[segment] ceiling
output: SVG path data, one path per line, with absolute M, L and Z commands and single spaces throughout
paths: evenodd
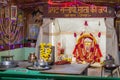
M 77 1 L 84 2 L 89 4 L 102 5 L 107 5 L 111 6 L 120 5 L 120 0 L 13 0 L 11 1 L 17 4 L 22 4 L 20 5 L 25 4 L 29 4 L 42 3 L 48 3 L 49 1 L 56 2 L 72 2 Z
M 26 8 L 35 7 L 37 5 L 44 4 L 48 4 L 50 2 L 58 3 L 69 2 L 73 2 L 77 1 L 82 2 L 86 4 L 94 5 L 98 5 L 102 6 L 100 5 L 105 6 L 110 6 L 115 8 L 119 8 L 120 4 L 120 0 L 2 0 L 4 1 L 8 1 L 12 3 L 12 4 L 16 4 L 20 7 L 22 8 Z M 0 1 L 0 3 L 1 3 L 1 2 Z

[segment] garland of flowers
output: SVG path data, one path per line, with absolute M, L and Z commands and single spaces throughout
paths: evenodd
M 50 62 L 52 60 L 50 58 L 52 50 L 52 44 L 51 43 L 45 44 L 47 43 L 40 43 L 40 59 L 42 59 L 47 62 Z

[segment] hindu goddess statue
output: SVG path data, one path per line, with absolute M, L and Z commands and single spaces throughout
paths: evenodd
M 100 62 L 100 58 L 102 57 L 102 54 L 100 50 L 99 44 L 97 44 L 97 42 L 94 36 L 90 33 L 82 33 L 79 38 L 76 45 L 75 46 L 73 53 L 74 57 L 76 58 L 76 62 L 79 63 L 91 63 Z

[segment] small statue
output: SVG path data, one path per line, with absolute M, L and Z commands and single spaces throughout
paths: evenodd
M 30 53 L 29 58 L 28 56 L 28 61 L 31 62 L 35 62 L 37 59 L 36 55 L 34 54 L 36 53 Z

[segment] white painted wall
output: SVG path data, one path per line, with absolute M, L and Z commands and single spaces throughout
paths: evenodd
M 74 37 L 74 32 L 78 33 L 77 35 L 79 36 L 76 38 L 79 38 L 80 33 L 84 31 L 85 31 L 89 32 L 93 34 L 97 40 L 100 46 L 101 51 L 103 55 L 102 61 L 103 59 L 104 61 L 106 54 L 106 28 L 104 18 L 57 18 L 49 25 L 50 31 L 50 42 L 52 42 L 52 43 L 55 47 L 57 43 L 60 42 L 62 43 L 62 47 L 65 48 L 65 54 L 73 55 L 72 54 L 73 50 L 76 43 L 76 39 Z M 98 39 L 97 35 L 99 31 L 103 34 L 102 35 L 100 39 Z M 88 22 L 88 26 L 85 30 L 84 22 L 86 21 Z M 57 55 L 56 58 L 55 60 L 57 60 Z M 100 27 L 99 25 L 100 22 Z M 56 52 L 58 51 L 54 51 Z M 58 53 L 54 53 L 56 54 Z
M 105 18 L 107 19 L 103 18 L 57 18 L 53 20 L 48 19 L 44 19 L 44 24 L 40 27 L 44 27 L 48 28 L 49 26 L 49 33 L 48 31 L 49 38 L 49 42 L 51 42 L 55 47 L 55 53 L 56 55 L 57 50 L 56 49 L 56 45 L 58 42 L 62 42 L 62 47 L 65 48 L 65 54 L 73 55 L 72 54 L 73 50 L 76 43 L 76 41 L 73 35 L 74 32 L 77 32 L 78 36 L 82 31 L 86 31 L 92 33 L 96 38 L 100 46 L 101 51 L 103 55 L 102 61 L 103 59 L 104 61 L 106 54 L 110 54 L 114 57 L 116 65 L 117 64 L 119 64 L 119 58 L 117 44 L 118 46 L 117 42 L 117 38 L 116 33 L 114 27 L 114 18 Z M 48 37 L 46 36 L 43 37 L 43 34 L 40 32 L 44 30 L 40 30 L 39 36 L 37 40 L 36 47 L 35 52 L 36 50 L 36 53 L 40 52 L 38 51 L 38 47 L 40 43 L 41 42 L 45 42 L 43 41 Z M 102 35 L 100 39 L 98 39 L 97 34 L 99 31 L 103 34 Z M 87 21 L 88 22 L 88 26 L 85 30 L 84 24 L 84 21 Z M 55 54 L 56 57 L 55 57 L 56 59 L 54 60 L 57 60 L 57 57 Z M 100 26 L 98 25 L 100 22 Z M 79 38 L 79 37 L 80 36 L 76 37 Z M 43 39 L 44 37 L 45 39 Z

